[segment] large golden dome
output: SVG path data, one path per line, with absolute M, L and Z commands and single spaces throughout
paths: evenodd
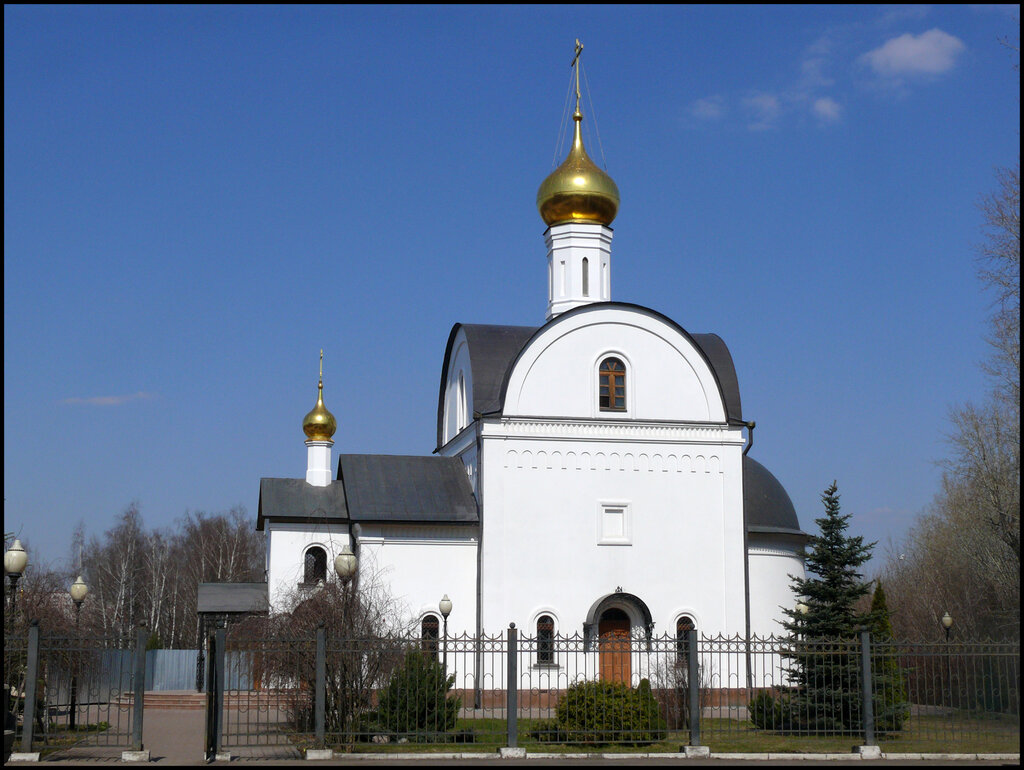
M 618 189 L 614 181 L 591 160 L 584 149 L 581 132 L 582 115 L 577 108 L 573 116 L 575 124 L 573 145 L 566 160 L 542 182 L 537 195 L 537 204 L 541 217 L 547 225 L 569 222 L 584 222 L 608 225 L 615 219 L 620 200 Z

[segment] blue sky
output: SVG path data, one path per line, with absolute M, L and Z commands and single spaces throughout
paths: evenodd
M 315 402 L 319 349 L 325 348 L 325 401 L 338 419 L 335 452 L 426 454 L 433 450 L 438 384 L 446 336 L 454 322 L 540 325 L 546 306 L 545 249 L 534 197 L 555 156 L 574 38 L 583 40 L 588 148 L 616 180 L 622 196 L 612 253 L 612 298 L 658 309 L 694 333 L 720 333 L 731 349 L 739 374 L 745 418 L 757 421 L 753 454 L 785 484 L 807 530 L 821 510 L 819 494 L 835 478 L 855 532 L 883 541 L 899 538 L 938 490 L 949 406 L 983 398 L 988 387 L 980 370 L 988 302 L 975 276 L 974 249 L 982 237 L 978 200 L 995 188 L 994 170 L 1019 160 L 1018 56 L 998 40 L 1020 40 L 1016 6 L 545 7 L 71 7 L 4 6 L 4 527 L 32 543 L 42 561 L 62 565 L 76 523 L 99 535 L 135 499 L 149 526 L 166 527 L 188 510 L 221 511 L 240 504 L 255 518 L 260 476 L 304 476 L 302 418 Z

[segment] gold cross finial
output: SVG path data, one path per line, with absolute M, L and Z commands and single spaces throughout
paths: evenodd
M 579 59 L 583 49 L 583 45 L 577 38 L 575 41 L 574 56 L 569 67 L 575 69 L 576 93 L 576 113 L 580 113 L 580 97 L 581 97 L 579 85 Z
M 322 373 L 323 355 L 323 351 L 321 348 L 320 353 L 320 367 L 319 378 L 322 383 Z

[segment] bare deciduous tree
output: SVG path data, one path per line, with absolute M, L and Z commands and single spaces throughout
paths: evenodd
M 82 549 L 81 568 L 72 570 L 83 574 L 89 587 L 89 595 L 82 608 L 81 629 L 112 637 L 129 635 L 139 622 L 144 622 L 165 647 L 192 648 L 198 646 L 197 605 L 198 584 L 202 582 L 249 582 L 262 580 L 264 567 L 264 533 L 257 532 L 241 507 L 224 514 L 189 513 L 170 530 L 145 530 L 139 506 L 133 502 L 102 537 L 93 536 Z M 86 540 L 84 530 L 80 528 L 73 539 L 73 564 L 77 567 L 77 547 Z M 68 573 L 60 578 L 68 585 L 75 578 Z
M 979 251 L 979 276 L 985 288 L 993 294 L 993 311 L 987 338 L 992 352 L 982 366 L 993 382 L 990 397 L 980 405 L 968 403 L 951 411 L 950 456 L 942 463 L 944 470 L 942 488 L 927 513 L 918 519 L 902 544 L 892 548 L 882 574 L 890 593 L 895 633 L 923 637 L 937 635 L 942 614 L 948 610 L 956 619 L 958 632 L 968 635 L 1002 637 L 1019 635 L 1020 607 L 1020 293 L 1019 166 L 998 172 L 998 190 L 983 200 L 981 208 L 985 221 L 986 237 Z

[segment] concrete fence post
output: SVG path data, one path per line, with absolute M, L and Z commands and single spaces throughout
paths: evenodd
M 696 627 L 686 630 L 687 656 L 688 671 L 687 675 L 689 704 L 690 732 L 690 746 L 700 746 L 700 691 L 698 646 L 697 642 L 698 634 Z
M 860 632 L 860 645 L 862 692 L 862 713 L 864 740 L 866 746 L 876 746 L 873 709 L 871 653 L 870 631 L 863 628 Z
M 316 630 L 315 667 L 315 744 L 317 749 L 323 749 L 325 744 L 326 657 L 326 645 L 324 624 L 320 624 Z
M 146 647 L 149 640 L 145 623 L 140 623 L 137 629 L 135 638 L 133 668 L 133 733 L 132 746 L 134 751 L 143 751 L 144 700 L 146 669 Z
M 517 630 L 514 623 L 510 623 L 508 631 L 507 656 L 506 707 L 507 729 L 507 737 L 508 747 L 513 748 L 517 747 L 518 728 L 517 721 L 518 702 L 517 704 L 518 687 L 517 656 Z
M 33 734 L 37 705 L 37 692 L 39 669 L 40 630 L 38 620 L 32 620 L 28 636 L 27 662 L 25 683 L 22 742 L 22 753 L 30 753 L 33 739 Z
M 215 632 L 215 642 L 214 677 L 215 681 L 213 689 L 215 715 L 215 726 L 213 739 L 216 758 L 223 754 L 223 740 L 225 707 L 226 647 L 226 624 L 222 622 Z

